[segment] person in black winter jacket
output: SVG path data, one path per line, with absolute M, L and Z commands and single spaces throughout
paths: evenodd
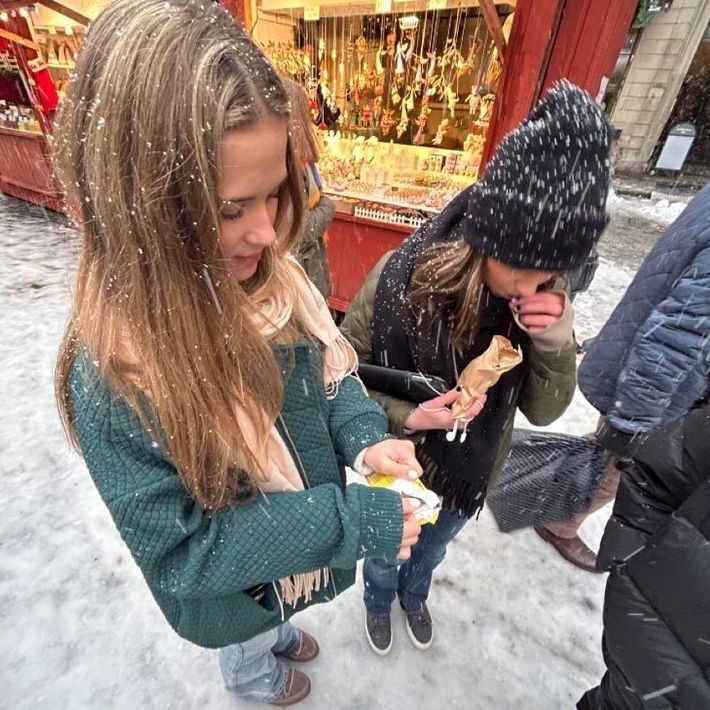
M 612 518 L 606 528 L 598 558 L 598 568 L 610 571 L 604 605 L 604 656 L 608 670 L 599 687 L 588 692 L 578 703 L 579 710 L 708 710 L 710 704 L 710 435 L 710 185 L 701 191 L 658 241 L 578 369 L 580 389 L 603 416 L 596 438 L 620 459 L 621 480 Z
M 577 706 L 579 710 L 707 710 L 710 706 L 710 504 L 710 403 L 706 400 L 680 420 L 648 436 L 636 452 L 632 463 L 624 466 L 613 515 L 606 529 L 599 554 L 600 564 L 610 570 L 604 605 L 603 655 L 608 669 L 600 686 L 586 693 Z

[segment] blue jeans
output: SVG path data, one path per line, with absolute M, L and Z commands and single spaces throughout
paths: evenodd
M 287 622 L 275 628 L 254 637 L 245 642 L 232 645 L 219 649 L 219 661 L 226 689 L 246 700 L 268 703 L 280 694 L 284 688 L 288 667 L 277 655 L 287 652 L 297 644 L 299 637 L 298 629 Z
M 402 608 L 408 613 L 418 611 L 427 598 L 431 584 L 433 571 L 445 558 L 447 545 L 465 525 L 468 519 L 461 511 L 448 511 L 442 510 L 436 523 L 423 525 L 418 541 L 411 551 L 411 558 L 400 565 L 390 564 L 380 559 L 369 558 L 365 559 L 363 571 L 364 583 L 364 602 L 368 611 L 381 614 L 390 612 L 392 602 L 398 595 Z

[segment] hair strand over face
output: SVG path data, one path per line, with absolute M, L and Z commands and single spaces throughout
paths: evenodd
M 472 343 L 477 330 L 479 305 L 483 287 L 483 268 L 484 258 L 462 240 L 454 242 L 437 242 L 424 250 L 414 268 L 407 294 L 410 306 L 417 312 L 425 314 L 430 321 L 439 320 L 451 331 L 451 345 L 460 352 Z
M 92 22 L 58 118 L 54 155 L 56 171 L 65 189 L 69 212 L 81 228 L 82 240 L 73 312 L 60 351 L 56 374 L 57 401 L 70 439 L 78 447 L 70 403 L 71 371 L 78 352 L 85 348 L 110 386 L 123 396 L 173 461 L 188 491 L 206 508 L 220 508 L 252 492 L 260 474 L 258 459 L 283 401 L 282 378 L 269 343 L 253 324 L 254 291 L 264 295 L 293 289 L 284 260 L 299 232 L 302 204 L 301 183 L 290 145 L 287 154 L 288 177 L 279 199 L 276 245 L 264 251 L 256 275 L 245 284 L 236 283 L 221 250 L 218 193 L 220 144 L 225 133 L 246 128 L 269 114 L 288 119 L 288 99 L 280 80 L 262 53 L 219 5 L 191 0 L 115 0 Z M 235 415 L 235 401 L 243 407 L 256 428 L 257 447 L 247 447 L 244 429 Z M 141 404 L 144 394 L 150 403 L 149 414 Z

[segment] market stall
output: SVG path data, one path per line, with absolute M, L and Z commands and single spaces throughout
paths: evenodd
M 457 4 L 436 0 L 393 3 L 384 0 L 352 6 L 328 0 L 301 8 L 294 7 L 295 0 L 261 0 L 261 9 L 293 21 L 293 36 L 278 41 L 262 38 L 264 48 L 282 72 L 301 82 L 311 99 L 314 119 L 321 129 L 325 148 L 319 164 L 327 192 L 336 202 L 336 218 L 329 230 L 327 246 L 333 284 L 332 308 L 344 311 L 369 270 L 384 252 L 394 247 L 477 178 L 498 141 L 523 118 L 548 85 L 566 76 L 596 95 L 604 90 L 635 8 L 635 0 L 592 2 L 588 0 L 465 0 Z
M 395 246 L 479 176 L 498 141 L 521 120 L 551 83 L 565 76 L 595 94 L 603 94 L 636 6 L 636 0 L 407 0 L 364 0 L 355 5 L 333 0 L 261 0 L 221 0 L 237 21 L 253 27 L 254 35 L 281 71 L 302 83 L 312 101 L 314 120 L 322 130 L 325 149 L 319 165 L 327 192 L 337 203 L 336 219 L 329 229 L 328 253 L 334 291 L 330 306 L 344 311 L 365 276 L 381 254 Z M 22 0 L 0 0 L 0 190 L 54 209 L 61 209 L 61 199 L 47 159 L 52 119 L 65 88 L 88 22 L 98 13 L 106 0 L 44 0 L 29 5 Z
M 53 119 L 64 93 L 88 24 L 106 4 L 107 0 L 41 0 L 34 2 L 23 0 L 0 0 L 0 191 L 57 211 L 64 209 L 58 185 L 51 174 L 50 143 Z M 243 0 L 223 0 L 223 4 L 239 23 L 250 23 L 250 3 Z
M 52 174 L 50 155 L 50 137 L 54 116 L 64 91 L 89 18 L 84 12 L 87 5 L 95 15 L 100 3 L 77 0 L 74 7 L 52 0 L 30 4 L 21 0 L 0 0 L 0 191 L 60 212 L 63 204 L 59 188 Z
M 29 6 L 16 2 L 0 1 L 0 191 L 57 210 L 61 208 L 61 199 L 50 168 L 48 144 L 46 137 L 59 99 L 51 74 L 38 44 L 33 37 Z

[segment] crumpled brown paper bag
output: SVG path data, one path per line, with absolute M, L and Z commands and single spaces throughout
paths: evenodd
M 495 384 L 503 373 L 509 371 L 522 362 L 523 356 L 520 348 L 515 349 L 508 339 L 503 336 L 495 335 L 492 340 L 487 350 L 468 364 L 459 377 L 458 384 L 462 389 L 452 407 L 453 418 L 463 417 L 465 413 L 491 386 Z

